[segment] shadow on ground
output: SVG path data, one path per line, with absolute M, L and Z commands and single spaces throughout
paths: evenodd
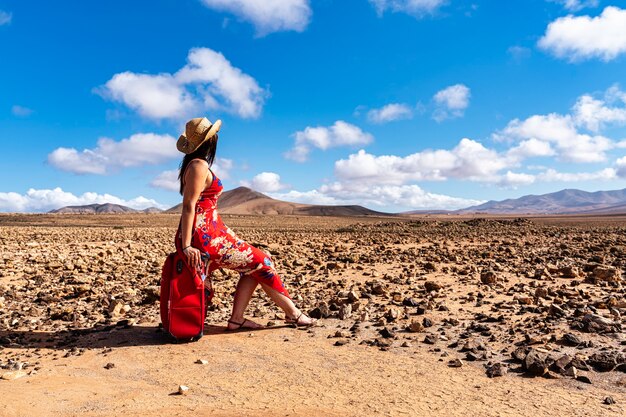
M 6 331 L 0 330 L 0 348 L 17 349 L 60 349 L 83 348 L 87 349 L 107 347 L 111 348 L 129 346 L 148 346 L 178 343 L 186 343 L 175 340 L 158 326 L 149 326 L 112 325 L 86 329 L 76 329 L 53 332 L 35 331 Z M 225 326 L 205 325 L 204 337 L 217 337 L 238 332 L 234 331 L 225 332 Z M 273 327 L 255 330 L 247 329 L 240 330 L 246 332 L 270 330 L 278 327 Z

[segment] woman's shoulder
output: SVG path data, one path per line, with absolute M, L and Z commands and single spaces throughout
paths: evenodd
M 212 182 L 213 178 L 213 174 L 207 161 L 203 159 L 197 158 L 190 161 L 188 165 L 187 171 L 192 173 L 189 175 L 197 176 L 201 176 L 206 178 L 207 182 Z
M 205 167 L 208 169 L 209 168 L 209 164 L 208 163 L 205 159 L 199 158 L 194 158 L 189 162 L 189 166 L 193 166 L 191 165 Z
M 206 174 L 209 170 L 209 166 L 207 161 L 199 158 L 198 158 L 191 160 L 188 165 L 188 171 L 193 171 L 197 173 L 204 173 Z

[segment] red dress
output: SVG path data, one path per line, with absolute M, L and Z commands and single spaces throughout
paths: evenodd
M 213 174 L 213 179 L 210 185 L 202 191 L 195 207 L 194 230 L 192 234 L 191 245 L 208 255 L 208 268 L 210 272 L 220 268 L 230 269 L 251 277 L 260 283 L 268 285 L 285 296 L 290 297 L 282 281 L 276 272 L 270 255 L 250 245 L 236 236 L 234 232 L 224 224 L 217 210 L 217 201 L 223 190 L 222 181 Z M 179 225 L 176 241 L 176 245 L 180 247 L 182 240 L 182 231 Z

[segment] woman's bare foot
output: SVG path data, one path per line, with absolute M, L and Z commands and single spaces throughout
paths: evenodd
M 234 320 L 231 318 L 228 322 L 227 326 L 227 330 L 251 329 L 261 329 L 266 327 L 253 321 L 248 319 Z
M 286 317 L 285 322 L 289 324 L 295 325 L 297 327 L 309 327 L 315 325 L 318 319 L 312 319 L 302 312 L 297 312 L 299 313 L 291 317 Z

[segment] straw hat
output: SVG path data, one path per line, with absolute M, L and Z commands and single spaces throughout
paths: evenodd
M 178 150 L 186 154 L 191 154 L 207 140 L 214 136 L 220 129 L 222 121 L 218 119 L 215 123 L 211 123 L 207 118 L 194 118 L 186 123 L 185 133 L 182 134 L 179 138 L 176 145 Z

